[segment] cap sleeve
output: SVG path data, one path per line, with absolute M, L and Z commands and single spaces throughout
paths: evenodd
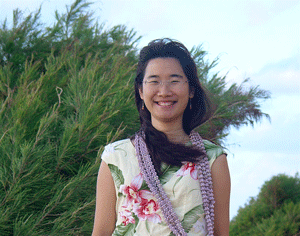
M 227 154 L 222 147 L 211 142 L 207 140 L 203 140 L 204 146 L 207 153 L 208 158 L 210 167 L 210 169 L 213 163 L 216 159 L 219 156 L 223 154 Z
M 107 145 L 106 145 L 103 152 L 101 156 L 101 159 L 107 164 L 111 164 L 112 159 L 111 157 L 115 151 L 114 144 L 112 143 Z

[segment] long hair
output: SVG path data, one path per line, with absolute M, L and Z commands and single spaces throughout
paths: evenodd
M 197 67 L 187 48 L 182 44 L 176 41 L 165 38 L 151 41 L 148 45 L 143 48 L 140 52 L 135 81 L 135 98 L 136 104 L 139 114 L 141 124 L 141 128 L 145 133 L 147 147 L 156 170 L 159 175 L 161 174 L 161 161 L 172 165 L 181 166 L 183 161 L 188 161 L 192 162 L 196 161 L 196 158 L 202 154 L 199 150 L 181 144 L 177 144 L 170 142 L 164 133 L 159 131 L 152 126 L 150 113 L 146 106 L 142 110 L 142 99 L 140 98 L 139 89 L 142 89 L 145 71 L 149 61 L 155 58 L 174 58 L 178 60 L 188 80 L 189 88 L 194 93 L 194 97 L 190 100 L 192 109 L 190 109 L 190 104 L 187 105 L 183 115 L 183 129 L 188 136 L 192 130 L 206 121 L 209 117 L 211 113 L 210 103 L 205 91 L 201 85 L 197 73 Z

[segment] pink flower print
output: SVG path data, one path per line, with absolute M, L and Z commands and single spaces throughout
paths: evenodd
M 125 200 L 122 206 L 124 210 L 120 212 L 121 219 L 123 224 L 126 225 L 129 223 L 134 223 L 134 219 L 131 213 L 131 211 L 141 220 L 148 220 L 155 223 L 161 223 L 161 217 L 157 213 L 159 207 L 154 199 L 154 195 L 148 190 L 138 190 L 142 187 L 143 178 L 141 173 L 135 176 L 129 186 L 125 185 L 121 185 L 119 191 L 120 192 L 125 195 Z
M 126 210 L 122 211 L 119 213 L 122 220 L 122 222 L 124 225 L 125 226 L 129 223 L 130 223 L 134 224 L 135 222 L 135 221 L 134 217 L 133 217 L 131 212 L 129 210 L 125 209 Z
M 124 205 L 126 207 L 128 207 L 130 204 L 139 202 L 141 201 L 140 192 L 137 190 L 139 190 L 141 186 L 143 181 L 142 175 L 141 173 L 134 177 L 130 185 L 129 186 L 123 185 L 120 186 L 119 192 L 123 193 L 126 197 L 126 199 Z
M 154 223 L 160 223 L 161 221 L 161 217 L 157 213 L 159 206 L 155 200 L 154 201 L 154 196 L 150 191 L 146 190 L 141 190 L 140 192 L 141 202 L 137 203 L 133 205 L 133 210 L 140 220 L 148 220 Z
M 188 162 L 182 166 L 177 172 L 177 176 L 184 176 L 190 174 L 191 177 L 195 180 L 199 179 L 198 178 L 198 169 L 197 171 L 196 166 L 195 164 L 191 162 Z
M 142 200 L 139 204 L 135 204 L 133 209 L 135 214 L 137 215 L 140 220 L 148 220 L 154 223 L 160 223 L 161 221 L 161 216 L 156 213 L 159 208 L 158 204 L 152 199 L 151 200 L 143 199 Z

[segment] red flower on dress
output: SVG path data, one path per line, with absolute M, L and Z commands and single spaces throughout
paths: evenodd
M 195 180 L 199 179 L 198 178 L 198 169 L 197 171 L 196 166 L 195 164 L 191 162 L 188 162 L 182 166 L 177 172 L 177 176 L 184 176 L 190 174 L 191 177 Z
M 142 201 L 140 203 L 134 204 L 133 209 L 134 213 L 137 215 L 140 220 L 148 220 L 154 223 L 159 223 L 161 222 L 161 218 L 160 215 L 157 214 L 159 207 L 155 200 L 154 201 L 153 196 L 151 192 L 146 190 L 145 189 L 142 195 L 143 195 Z
M 131 212 L 132 212 L 141 220 L 148 220 L 155 223 L 161 223 L 161 217 L 157 213 L 159 207 L 154 198 L 154 195 L 148 190 L 138 190 L 142 187 L 143 178 L 141 173 L 134 177 L 130 185 L 129 186 L 125 185 L 121 185 L 119 191 L 126 196 L 125 201 L 122 207 L 125 208 L 124 211 L 120 211 L 120 215 L 123 221 L 122 222 L 125 226 L 129 223 L 134 223 L 134 219 Z
M 143 181 L 142 175 L 141 173 L 134 177 L 130 185 L 129 186 L 123 185 L 120 186 L 119 192 L 123 193 L 126 197 L 125 203 L 126 207 L 132 203 L 136 203 L 140 201 L 141 201 L 140 193 L 139 190 L 141 186 Z
M 129 223 L 133 223 L 134 225 L 135 221 L 135 220 L 133 216 L 132 215 L 131 211 L 130 211 L 126 209 L 127 210 L 122 211 L 119 213 L 122 220 L 122 222 L 124 225 L 125 226 Z

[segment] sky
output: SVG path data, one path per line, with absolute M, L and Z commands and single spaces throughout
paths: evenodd
M 100 23 L 104 23 L 107 29 L 119 24 L 123 24 L 137 32 L 137 36 L 142 36 L 137 48 L 145 47 L 152 39 L 166 37 L 178 40 L 190 49 L 194 46 L 202 46 L 208 53 L 207 59 L 211 61 L 218 57 L 219 63 L 215 70 L 221 76 L 227 74 L 226 80 L 228 84 L 236 83 L 240 84 L 245 78 L 250 78 L 249 86 L 258 86 L 262 89 L 271 91 L 271 99 L 261 102 L 261 110 L 271 116 L 271 122 L 265 118 L 253 126 L 245 126 L 239 129 L 231 129 L 225 143 L 227 150 L 232 185 L 231 189 L 230 218 L 234 218 L 239 208 L 244 206 L 250 198 L 256 196 L 264 182 L 268 180 L 273 176 L 284 173 L 293 177 L 300 169 L 300 16 L 300 0 L 183 0 L 94 0 L 90 10 L 95 11 L 95 16 Z M 6 18 L 8 23 L 12 22 L 13 9 L 19 8 L 26 15 L 38 9 L 42 5 L 41 18 L 44 23 L 50 25 L 54 20 L 54 12 L 64 13 L 67 6 L 75 2 L 70 0 L 0 0 L 0 23 Z

